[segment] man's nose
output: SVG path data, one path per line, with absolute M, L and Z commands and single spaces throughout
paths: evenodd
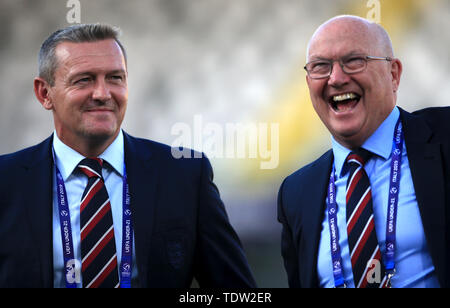
M 348 74 L 344 72 L 339 62 L 338 63 L 337 61 L 333 63 L 332 71 L 328 81 L 328 84 L 333 87 L 340 87 L 345 84 L 349 82 L 350 78 Z
M 109 88 L 105 80 L 101 79 L 97 79 L 92 95 L 92 99 L 104 102 L 110 99 L 111 99 L 111 93 Z

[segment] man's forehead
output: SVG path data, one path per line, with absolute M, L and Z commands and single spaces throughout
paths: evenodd
M 69 70 L 76 73 L 79 70 L 93 69 L 112 70 L 122 70 L 126 71 L 126 65 L 125 60 L 119 45 L 113 40 L 113 39 L 95 42 L 72 43 L 74 42 L 63 42 L 58 45 L 56 49 L 56 54 L 58 61 L 58 67 L 65 67 L 65 71 Z
M 341 53 L 345 54 L 354 53 L 363 53 L 370 52 L 377 41 L 373 39 L 373 32 L 369 24 L 357 19 L 355 20 L 351 18 L 339 18 L 328 22 L 319 27 L 312 37 L 308 45 L 307 57 L 316 56 L 320 56 L 324 54 Z
M 332 52 L 336 50 L 340 50 L 344 52 L 349 52 L 353 50 L 357 50 L 361 52 L 368 52 L 374 44 L 373 40 L 371 40 L 368 36 L 364 35 L 359 35 L 347 32 L 347 33 L 340 32 L 335 34 L 333 33 L 326 33 L 322 36 L 317 38 L 312 41 L 309 47 L 309 55 L 318 52 Z
M 71 42 L 62 42 L 56 46 L 56 55 L 60 61 L 68 61 L 84 57 L 88 58 L 91 57 L 102 57 L 106 56 L 115 57 L 122 57 L 123 59 L 123 54 L 119 46 L 116 41 L 112 39 L 93 42 L 83 42 L 79 43 Z

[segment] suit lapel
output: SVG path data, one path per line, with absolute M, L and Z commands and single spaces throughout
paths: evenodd
M 52 229 L 52 194 L 53 176 L 52 178 L 53 163 L 51 157 L 51 152 L 52 136 L 33 149 L 35 150 L 28 155 L 28 160 L 24 160 L 25 174 L 23 178 L 23 187 L 27 190 L 24 197 L 25 205 L 27 209 L 28 217 L 35 245 L 34 249 L 38 252 L 41 266 L 42 286 L 47 288 L 53 286 L 53 252 Z
M 148 276 L 149 269 L 147 260 L 149 259 L 150 249 L 150 241 L 153 223 L 156 198 L 158 170 L 154 155 L 150 161 L 151 154 L 150 149 L 128 134 L 124 133 L 125 157 L 125 161 L 130 192 L 131 204 L 136 247 L 136 262 L 138 267 L 139 277 L 139 282 L 141 287 L 146 287 L 149 285 Z
M 332 151 L 330 150 L 321 157 L 313 168 L 309 169 L 308 181 L 304 185 L 304 191 L 309 192 L 302 204 L 306 204 L 304 211 L 305 220 L 303 222 L 305 226 L 304 230 L 312 230 L 313 232 L 305 236 L 308 240 L 308 244 L 306 260 L 309 260 L 301 270 L 306 273 L 304 277 L 306 284 L 310 287 L 319 287 L 317 268 L 318 253 L 321 233 L 321 224 L 324 217 L 326 204 L 325 204 L 327 189 L 328 186 L 333 159 Z
M 416 196 L 420 211 L 428 247 L 441 285 L 444 285 L 445 279 L 445 213 L 445 191 L 443 170 L 444 170 L 441 154 L 441 144 L 432 142 L 433 138 L 433 134 L 425 121 L 418 117 L 401 110 L 402 122 L 404 126 L 405 142 Z

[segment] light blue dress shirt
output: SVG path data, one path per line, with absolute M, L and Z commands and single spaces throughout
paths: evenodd
M 439 287 L 439 285 L 430 254 L 428 250 L 409 165 L 406 146 L 404 142 L 403 147 L 399 196 L 396 234 L 397 248 L 395 253 L 396 273 L 392 280 L 392 287 L 396 288 L 413 287 Z M 385 249 L 388 196 L 390 177 L 391 156 L 395 126 L 400 115 L 399 109 L 395 107 L 391 113 L 370 138 L 366 140 L 362 147 L 375 154 L 366 164 L 365 168 L 371 184 L 376 232 L 382 254 L 384 255 Z M 340 144 L 332 137 L 332 146 L 336 171 L 336 198 L 338 206 L 337 218 L 338 222 L 339 236 L 345 280 L 348 287 L 354 287 L 349 248 L 347 240 L 345 193 L 349 171 L 345 163 L 346 158 L 351 151 Z M 323 222 L 318 257 L 318 271 L 320 287 L 334 287 L 334 279 L 332 269 L 328 216 L 326 213 Z
M 54 131 L 53 146 L 56 158 L 56 163 L 64 180 L 69 206 L 72 230 L 73 245 L 75 259 L 81 264 L 80 231 L 80 205 L 81 197 L 87 185 L 88 178 L 75 167 L 85 158 L 79 153 L 63 143 Z M 102 174 L 104 178 L 110 201 L 113 219 L 113 223 L 117 255 L 117 263 L 119 268 L 122 252 L 122 206 L 124 159 L 124 138 L 121 130 L 119 134 L 113 142 L 99 157 L 106 161 L 102 170 Z M 53 254 L 54 276 L 54 287 L 61 288 L 66 288 L 64 273 L 65 275 L 60 221 L 58 207 L 56 185 L 53 186 Z M 136 279 L 137 275 L 137 269 L 135 259 L 135 246 L 133 243 L 133 266 L 132 279 Z M 56 183 L 56 171 L 53 167 L 53 183 Z M 82 287 L 82 274 L 81 279 L 77 286 Z

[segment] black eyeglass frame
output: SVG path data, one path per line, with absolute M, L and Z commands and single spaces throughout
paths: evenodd
M 343 57 L 337 60 L 329 60 L 325 59 L 315 60 L 308 63 L 304 66 L 304 68 L 310 78 L 315 79 L 322 79 L 330 77 L 332 73 L 334 65 L 333 66 L 334 62 L 338 61 L 342 70 L 347 74 L 353 74 L 358 73 L 364 71 L 367 67 L 367 62 L 370 60 L 384 60 L 389 62 L 393 61 L 393 58 L 389 57 L 381 57 L 366 55 L 351 55 L 349 56 Z M 317 63 L 319 62 L 325 62 L 329 63 L 330 67 L 330 69 L 328 73 L 327 74 L 322 76 L 316 77 L 311 76 L 310 70 L 307 68 L 312 64 Z M 356 58 L 359 57 L 364 60 L 365 64 L 359 69 L 348 72 L 343 62 L 346 59 L 351 58 L 354 57 Z

